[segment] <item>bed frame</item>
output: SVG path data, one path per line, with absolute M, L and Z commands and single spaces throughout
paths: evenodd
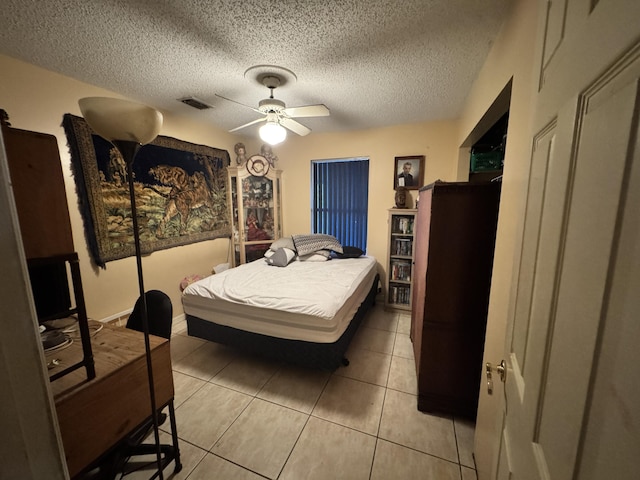
M 186 315 L 188 335 L 231 346 L 255 354 L 266 356 L 270 358 L 302 366 L 321 369 L 334 370 L 349 363 L 344 354 L 367 311 L 374 305 L 378 287 L 379 275 L 375 276 L 368 294 L 362 303 L 342 336 L 335 343 L 318 343 L 274 337 L 241 330 L 207 321 L 191 315 Z

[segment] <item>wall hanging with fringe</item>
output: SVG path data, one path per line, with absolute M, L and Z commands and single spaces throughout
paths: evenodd
M 148 254 L 154 251 L 211 239 L 230 236 L 226 187 L 226 170 L 231 160 L 227 151 L 207 146 L 194 144 L 168 137 L 158 136 L 152 143 L 143 146 L 137 154 L 133 167 L 142 253 Z M 98 266 L 106 269 L 106 262 L 135 255 L 131 214 L 125 164 L 117 149 L 101 137 L 94 134 L 84 119 L 70 114 L 64 114 L 63 125 L 68 140 L 74 177 L 87 240 L 93 259 Z

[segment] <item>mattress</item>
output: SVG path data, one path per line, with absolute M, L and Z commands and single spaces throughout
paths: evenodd
M 373 257 L 363 256 L 356 258 L 334 259 L 322 262 L 295 261 L 284 267 L 271 266 L 261 259 L 216 274 L 189 285 L 183 292 L 182 301 L 185 313 L 218 324 L 273 337 L 321 343 L 332 343 L 339 339 L 368 293 L 376 275 L 376 261 Z

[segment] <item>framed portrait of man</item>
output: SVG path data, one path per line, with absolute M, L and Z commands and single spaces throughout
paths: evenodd
M 425 156 L 413 155 L 415 156 L 407 156 L 395 157 L 394 166 L 394 190 L 401 186 L 411 190 L 414 189 L 416 190 L 423 186 L 424 180 L 424 170 Z

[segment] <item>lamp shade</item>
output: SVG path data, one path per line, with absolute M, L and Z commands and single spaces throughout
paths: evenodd
M 84 118 L 97 134 L 110 141 L 122 140 L 136 142 L 143 145 L 153 141 L 157 136 L 162 126 L 163 117 L 160 112 L 148 106 L 127 100 L 107 97 L 87 97 L 79 100 L 79 105 Z
M 262 140 L 271 145 L 275 145 L 280 143 L 285 140 L 287 134 L 286 129 L 279 124 L 277 120 L 273 120 L 268 117 L 267 121 L 259 130 L 259 135 Z

